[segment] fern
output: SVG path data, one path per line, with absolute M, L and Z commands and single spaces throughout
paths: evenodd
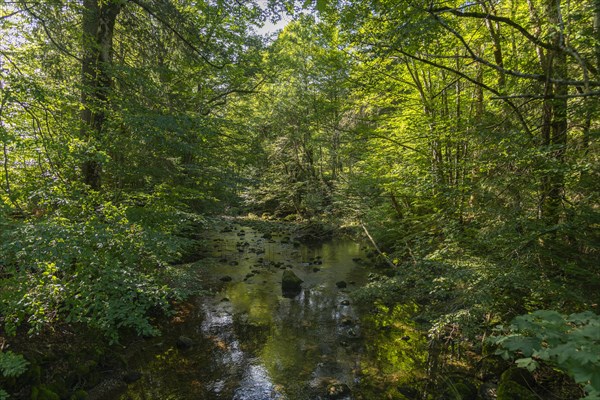
M 4 377 L 17 377 L 23 374 L 27 369 L 29 363 L 22 355 L 13 353 L 11 350 L 6 352 L 0 352 L 0 371 Z M 0 395 L 2 394 L 0 391 Z

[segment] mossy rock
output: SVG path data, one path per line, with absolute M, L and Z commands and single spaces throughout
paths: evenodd
M 290 270 L 284 270 L 282 277 L 282 291 L 284 296 L 289 294 L 293 296 L 299 293 L 302 289 L 301 285 L 303 281 L 296 274 Z
M 503 372 L 500 379 L 500 383 L 511 381 L 516 383 L 527 388 L 533 388 L 536 384 L 535 380 L 532 374 L 527 370 L 522 368 L 514 367 Z
M 60 396 L 56 393 L 47 387 L 42 385 L 32 387 L 31 396 L 31 400 L 60 400 Z
M 497 394 L 497 400 L 538 400 L 538 398 L 535 394 L 525 387 L 519 384 L 514 381 L 509 380 L 500 383 L 498 387 Z

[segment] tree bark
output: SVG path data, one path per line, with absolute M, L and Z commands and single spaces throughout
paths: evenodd
M 117 17 L 123 7 L 120 0 L 111 0 L 104 2 L 97 0 L 83 0 L 83 17 L 82 26 L 83 30 L 82 87 L 81 101 L 82 109 L 80 117 L 82 125 L 81 129 L 82 137 L 88 144 L 90 150 L 82 166 L 82 181 L 94 190 L 100 190 L 101 186 L 102 165 L 97 156 L 96 146 L 102 138 L 108 106 L 108 96 L 112 83 L 110 67 L 112 57 L 114 28 Z
M 544 99 L 543 109 L 542 144 L 549 155 L 550 171 L 543 177 L 542 188 L 541 216 L 551 224 L 559 223 L 560 216 L 560 208 L 564 194 L 564 173 L 562 172 L 567 142 L 568 121 L 567 117 L 568 105 L 568 86 L 547 81 L 546 86 L 546 94 L 554 96 Z M 559 50 L 565 47 L 564 36 L 564 29 L 560 4 L 560 0 L 545 0 L 545 13 L 550 26 L 553 46 L 554 50 L 548 50 L 545 57 L 543 66 L 548 78 L 556 78 L 560 80 L 568 77 L 566 52 Z
M 505 74 L 503 71 L 504 67 L 503 56 L 501 41 L 500 26 L 498 22 L 494 22 L 489 19 L 485 19 L 486 26 L 492 40 L 493 46 L 493 52 L 495 63 L 500 67 L 498 79 L 498 86 L 499 90 L 503 90 L 505 86 L 506 82 Z M 493 4 L 487 4 L 483 1 L 482 6 L 483 10 L 488 14 L 497 14 Z
M 600 71 L 600 0 L 594 0 L 594 13 L 593 32 L 593 36 L 595 40 L 594 50 L 596 66 L 597 71 Z

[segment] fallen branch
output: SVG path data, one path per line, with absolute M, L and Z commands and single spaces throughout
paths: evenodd
M 361 221 L 361 226 L 363 229 L 366 235 L 373 245 L 376 251 L 381 255 L 388 265 L 395 269 L 396 265 L 392 263 L 392 261 L 388 258 L 386 254 L 382 252 L 377 244 L 374 240 L 373 238 L 368 231 L 365 225 Z

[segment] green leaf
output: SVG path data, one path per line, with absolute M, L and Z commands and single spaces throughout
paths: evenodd
M 325 12 L 327 10 L 328 2 L 330 0 L 316 0 L 316 7 L 317 11 L 321 12 Z
M 538 362 L 529 357 L 525 358 L 522 358 L 515 361 L 518 367 L 527 369 L 527 370 L 531 372 L 535 370 L 538 366 Z
M 29 363 L 22 355 L 13 353 L 12 351 L 0 352 L 0 371 L 4 377 L 17 377 L 23 374 L 27 369 Z

